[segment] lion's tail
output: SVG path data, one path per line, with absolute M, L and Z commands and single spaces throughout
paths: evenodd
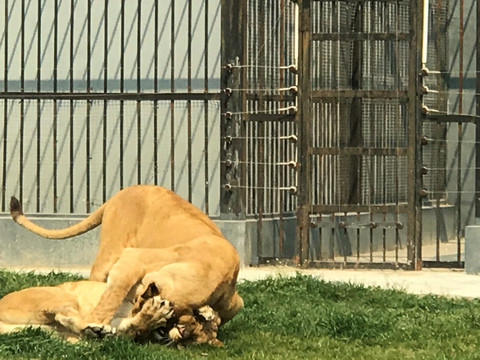
M 55 239 L 63 239 L 82 234 L 96 227 L 101 224 L 105 208 L 107 203 L 105 203 L 86 218 L 78 223 L 63 229 L 50 229 L 44 228 L 34 223 L 25 217 L 19 200 L 12 196 L 10 203 L 10 213 L 14 221 L 28 230 L 46 238 Z

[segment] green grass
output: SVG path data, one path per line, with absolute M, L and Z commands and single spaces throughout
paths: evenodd
M 245 308 L 230 322 L 220 329 L 219 337 L 226 345 L 221 348 L 214 348 L 204 345 L 179 350 L 157 345 L 138 345 L 128 339 L 120 338 L 97 341 L 82 341 L 76 344 L 70 344 L 38 330 L 30 329 L 16 334 L 0 335 L 0 359 L 272 359 L 480 359 L 480 300 L 452 299 L 436 296 L 413 296 L 397 290 L 384 290 L 347 284 L 329 283 L 306 276 L 297 275 L 293 278 L 271 278 L 256 282 L 242 282 L 239 286 L 239 291 L 245 302 Z M 0 295 L 19 288 L 41 284 L 52 284 L 76 278 L 70 275 L 53 273 L 41 276 L 0 271 Z

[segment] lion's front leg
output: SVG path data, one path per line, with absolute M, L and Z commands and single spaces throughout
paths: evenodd
M 87 319 L 87 323 L 102 324 L 108 325 L 112 320 L 116 312 L 120 307 L 133 287 L 139 283 L 145 274 L 145 269 L 141 265 L 133 266 L 130 264 L 142 264 L 142 261 L 135 261 L 135 252 L 130 249 L 125 249 L 121 257 L 114 266 L 111 271 L 107 282 L 107 286 L 95 308 Z

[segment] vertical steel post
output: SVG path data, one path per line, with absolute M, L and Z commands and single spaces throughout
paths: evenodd
M 300 166 L 298 174 L 298 195 L 297 218 L 297 247 L 301 267 L 307 265 L 309 250 L 309 239 L 310 223 L 309 219 L 311 203 L 311 161 L 309 152 L 310 148 L 311 126 L 311 108 L 312 104 L 311 83 L 311 13 L 310 8 L 311 4 L 311 0 L 302 0 L 298 2 L 299 10 L 299 23 L 294 26 L 299 26 L 298 53 L 298 107 L 297 118 L 299 133 L 299 160 Z
M 476 157 L 475 164 L 476 162 L 475 171 L 475 216 L 477 219 L 480 218 L 480 127 L 477 123 L 476 130 L 476 134 L 475 149 Z M 480 47 L 478 44 L 478 39 L 480 39 L 480 2 L 477 0 L 477 12 L 476 35 L 477 42 L 476 51 L 476 94 L 475 98 L 476 102 L 476 117 L 480 116 Z
M 421 261 L 422 229 L 422 206 L 420 194 L 423 189 L 422 177 L 420 169 L 422 165 L 422 151 L 421 147 L 422 125 L 422 116 L 421 112 L 422 98 L 420 87 L 422 85 L 420 73 L 421 69 L 421 62 L 422 44 L 421 40 L 422 28 L 422 20 L 418 14 L 423 14 L 423 1 L 410 0 L 410 33 L 412 37 L 410 40 L 409 57 L 409 77 L 408 96 L 409 100 L 408 107 L 408 184 L 408 214 L 407 247 L 408 258 L 413 268 L 420 271 L 422 265 Z
M 221 81 L 222 96 L 221 103 L 221 165 L 220 170 L 221 174 L 220 205 L 221 216 L 227 218 L 243 218 L 245 214 L 245 178 L 243 162 L 245 157 L 244 152 L 245 130 L 242 121 L 242 114 L 245 109 L 245 93 L 234 90 L 243 88 L 245 70 L 236 66 L 245 64 L 246 19 L 246 8 L 247 2 L 232 0 L 221 0 L 221 62 L 222 66 Z

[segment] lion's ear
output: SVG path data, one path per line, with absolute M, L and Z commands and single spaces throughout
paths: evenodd
M 149 284 L 145 292 L 143 293 L 142 298 L 146 299 L 149 298 L 159 295 L 160 293 L 155 283 L 153 283 L 153 282 Z

